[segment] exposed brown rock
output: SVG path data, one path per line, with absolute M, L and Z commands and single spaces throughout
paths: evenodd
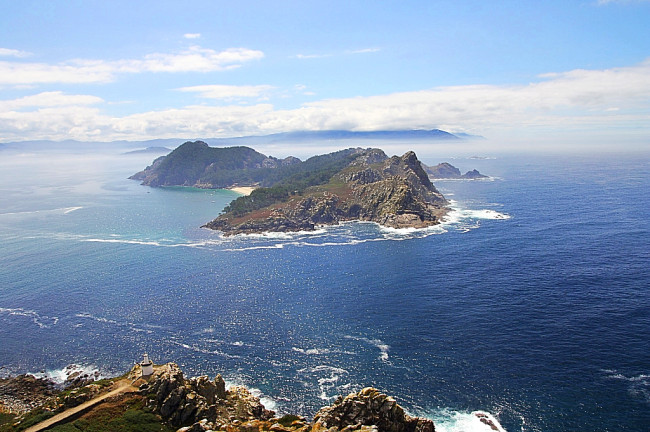
M 315 416 L 312 432 L 362 431 L 367 432 L 374 430 L 378 432 L 435 432 L 434 423 L 428 419 L 409 417 L 393 398 L 384 394 L 373 388 L 368 387 L 357 393 L 353 393 L 344 398 L 339 398 L 333 405 L 321 409 Z
M 31 375 L 19 375 L 12 378 L 0 379 L 0 411 L 5 411 L 15 413 L 24 413 L 42 405 L 51 399 L 57 392 L 55 385 L 50 381 L 46 379 L 37 378 Z
M 224 425 L 230 424 L 236 421 L 242 422 L 252 420 L 267 420 L 275 414 L 271 411 L 266 410 L 259 400 L 244 387 L 233 387 L 226 391 L 223 378 L 218 374 L 213 381 L 206 376 L 185 379 L 182 372 L 175 363 L 169 363 L 155 368 L 153 374 L 146 383 L 141 385 L 140 392 L 149 396 L 149 406 L 171 424 L 177 426 L 192 425 L 204 419 L 209 422 Z
M 384 226 L 395 228 L 423 228 L 440 223 L 442 217 L 447 211 L 447 201 L 435 188 L 414 152 L 408 152 L 400 157 L 395 156 L 388 158 L 380 149 L 359 150 L 359 154 L 349 166 L 334 176 L 328 185 L 309 188 L 302 195 L 292 197 L 288 202 L 274 205 L 266 211 L 260 211 L 241 217 L 234 217 L 226 213 L 204 226 L 221 231 L 227 235 L 269 232 L 305 231 L 313 230 L 319 225 L 329 225 L 355 220 L 376 222 Z

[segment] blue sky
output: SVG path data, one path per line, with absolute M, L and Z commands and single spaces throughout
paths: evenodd
M 599 148 L 615 141 L 617 148 L 650 148 L 650 1 L 633 0 L 535 1 L 160 1 L 0 1 L 0 142 L 40 139 L 97 141 L 242 136 L 297 130 L 347 129 L 358 130 L 434 128 L 482 135 L 505 146 Z

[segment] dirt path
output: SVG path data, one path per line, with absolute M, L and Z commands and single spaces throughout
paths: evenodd
M 138 390 L 136 387 L 132 386 L 129 380 L 122 380 L 117 382 L 117 387 L 108 393 L 101 395 L 82 404 L 64 411 L 46 420 L 26 429 L 25 432 L 35 432 L 44 430 L 48 428 L 64 422 L 78 414 L 85 412 L 96 405 L 111 397 L 125 393 L 134 392 Z

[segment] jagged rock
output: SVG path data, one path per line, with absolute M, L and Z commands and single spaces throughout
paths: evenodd
M 333 405 L 321 409 L 315 416 L 312 432 L 332 432 L 343 431 L 347 432 L 358 431 L 369 432 L 373 430 L 380 432 L 434 432 L 435 428 L 431 420 L 420 418 L 415 418 L 408 416 L 392 397 L 386 395 L 373 388 L 365 388 L 359 392 L 351 394 L 344 398 L 339 398 Z
M 475 169 L 469 171 L 463 175 L 461 175 L 461 171 L 457 168 L 447 162 L 443 162 L 435 166 L 424 166 L 425 171 L 431 178 L 438 179 L 475 179 L 488 178 L 488 176 L 485 176 Z
M 265 409 L 258 399 L 254 396 L 244 387 L 234 387 L 229 390 L 225 390 L 225 382 L 219 374 L 212 381 L 206 376 L 185 379 L 177 364 L 169 363 L 155 369 L 147 385 L 141 388 L 141 392 L 147 394 L 155 394 L 154 398 L 150 399 L 152 409 L 171 424 L 177 426 L 194 425 L 204 419 L 210 423 L 230 424 L 235 421 L 266 420 L 273 416 L 274 412 Z
M 463 176 L 463 178 L 469 179 L 473 179 L 488 178 L 488 176 L 486 176 L 480 173 L 478 170 L 474 169 L 473 170 L 466 172 Z
M 49 380 L 35 377 L 31 375 L 19 375 L 11 378 L 0 379 L 0 408 L 13 413 L 22 413 L 27 412 L 43 404 L 51 398 L 56 392 L 55 384 Z

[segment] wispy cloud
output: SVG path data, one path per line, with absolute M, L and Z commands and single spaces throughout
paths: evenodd
M 365 48 L 361 49 L 349 50 L 344 51 L 335 53 L 307 54 L 296 54 L 293 58 L 304 59 L 312 59 L 333 57 L 337 56 L 346 55 L 352 55 L 372 53 L 381 51 L 381 48 L 371 47 L 373 48 Z
M 650 2 L 650 0 L 597 0 L 597 5 L 618 4 L 627 4 L 642 3 L 646 3 Z
M 213 99 L 219 99 L 230 100 L 244 98 L 256 98 L 261 96 L 274 88 L 273 86 L 267 85 L 244 85 L 240 86 L 230 85 L 202 85 L 198 86 L 184 87 L 176 89 L 183 92 L 197 92 L 199 97 Z
M 352 50 L 346 51 L 346 53 L 351 54 L 360 54 L 373 53 L 381 51 L 381 49 L 379 48 L 366 48 L 362 49 Z
M 28 57 L 32 55 L 30 52 L 13 49 L 4 48 L 0 48 L 0 56 L 12 57 L 16 57 L 21 58 Z
M 331 57 L 334 55 L 330 54 L 297 54 L 293 57 L 300 59 L 307 59 L 324 58 Z
M 113 81 L 118 74 L 130 73 L 161 72 L 173 73 L 178 72 L 207 72 L 227 70 L 241 67 L 244 63 L 264 58 L 263 52 L 245 48 L 231 48 L 220 52 L 198 46 L 193 46 L 185 50 L 177 53 L 155 53 L 147 55 L 141 59 L 134 59 L 111 61 L 83 59 L 77 59 L 57 64 L 0 61 L 0 84 L 18 85 L 52 83 L 99 83 Z
M 60 91 L 45 92 L 16 99 L 0 101 L 0 112 L 4 112 L 14 110 L 19 110 L 27 108 L 43 108 L 52 107 L 75 106 L 84 106 L 97 104 L 103 102 L 103 99 L 92 95 L 67 95 Z
M 185 33 L 183 37 L 187 39 L 197 39 L 201 37 L 201 34 L 199 33 Z

